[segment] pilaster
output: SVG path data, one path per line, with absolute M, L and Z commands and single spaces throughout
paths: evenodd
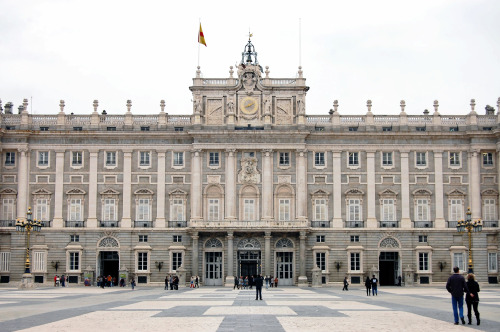
M 227 273 L 225 285 L 228 287 L 232 287 L 234 284 L 234 264 L 233 266 L 234 258 L 234 249 L 233 245 L 234 237 L 233 232 L 228 232 L 227 235 Z
M 296 219 L 303 220 L 307 220 L 307 185 L 306 176 L 307 178 L 306 160 L 307 150 L 297 150 L 296 155 L 297 162 L 296 175 Z
M 273 219 L 273 182 L 272 159 L 273 152 L 269 149 L 267 149 L 262 151 L 263 157 L 263 169 L 262 192 L 262 220 L 269 220 Z
M 469 172 L 471 191 L 471 210 L 472 216 L 471 216 L 473 220 L 480 219 L 481 217 L 481 204 L 480 181 L 480 155 L 479 150 L 474 150 L 469 153 L 470 159 L 470 165 Z
M 17 217 L 21 219 L 25 219 L 28 206 L 27 205 L 28 181 L 28 158 L 27 154 L 29 150 L 27 146 L 26 147 L 20 148 L 18 150 L 20 157 L 18 172 L 18 196 L 17 213 Z
M 63 206 L 64 184 L 64 160 L 65 150 L 56 150 L 56 157 L 55 192 L 54 196 L 55 200 L 54 211 L 54 215 L 52 227 L 55 228 L 60 228 L 64 227 L 63 212 Z
M 199 274 L 199 265 L 198 261 L 199 255 L 199 251 L 198 247 L 199 237 L 198 232 L 194 232 L 191 237 L 192 239 L 192 276 L 198 276 Z
M 123 206 L 121 222 L 121 228 L 132 228 L 131 211 L 131 168 L 132 150 L 123 150 L 124 155 L 123 178 Z
M 265 261 L 263 275 L 272 275 L 271 270 L 271 241 L 272 237 L 271 232 L 265 232 L 265 237 L 264 235 L 265 243 Z
M 88 194 L 89 206 L 88 216 L 87 220 L 86 227 L 91 228 L 97 228 L 97 185 L 98 175 L 97 177 L 98 169 L 98 150 L 94 151 L 89 151 L 90 156 L 89 169 L 89 196 Z
M 368 151 L 367 154 L 367 228 L 377 228 L 376 207 L 376 198 L 375 175 L 375 152 Z
M 410 228 L 412 227 L 410 215 L 410 206 L 409 183 L 409 153 L 406 151 L 400 151 L 401 161 L 401 209 L 402 213 L 401 220 L 401 228 Z
M 307 281 L 305 262 L 306 261 L 305 257 L 306 247 L 306 232 L 301 230 L 300 235 L 300 239 L 299 258 L 299 269 L 298 286 L 305 287 L 309 286 L 308 285 L 308 279 Z
M 226 193 L 225 200 L 225 211 L 226 215 L 225 219 L 230 220 L 237 220 L 236 211 L 236 203 L 235 199 L 236 195 L 236 166 L 235 149 L 227 149 L 226 152 L 226 180 L 225 189 Z
M 165 183 L 166 161 L 166 150 L 157 150 L 157 156 L 158 160 L 157 165 L 157 214 L 154 227 L 157 228 L 165 228 L 166 224 L 165 213 Z
M 332 199 L 333 203 L 333 220 L 331 224 L 332 228 L 343 228 L 342 209 L 342 191 L 341 176 L 342 172 L 341 161 L 341 151 L 332 151 L 333 155 L 333 195 Z
M 436 208 L 435 215 L 435 228 L 442 228 L 440 229 L 446 228 L 444 216 L 444 199 L 443 194 L 444 196 L 443 181 L 443 161 L 442 159 L 443 155 L 443 151 L 439 150 L 432 151 L 434 155 L 435 181 L 435 210 Z
M 202 188 L 201 163 L 201 150 L 193 150 L 192 153 L 192 160 L 191 181 L 192 179 L 191 188 L 191 219 L 203 219 L 202 214 Z

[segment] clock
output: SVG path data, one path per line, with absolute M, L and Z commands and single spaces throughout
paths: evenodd
M 249 97 L 245 97 L 241 99 L 240 104 L 240 108 L 243 113 L 249 115 L 255 114 L 257 111 L 259 107 L 259 103 L 257 98 Z

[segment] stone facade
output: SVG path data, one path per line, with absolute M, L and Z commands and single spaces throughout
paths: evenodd
M 231 66 L 228 79 L 202 79 L 199 67 L 190 89 L 194 95 L 192 115 L 168 115 L 162 100 L 159 115 L 132 115 L 132 101 L 127 101 L 125 115 L 98 114 L 98 100 L 91 115 L 67 115 L 62 100 L 58 115 L 29 115 L 26 101 L 19 108 L 19 114 L 13 114 L 10 102 L 1 115 L 0 218 L 0 274 L 2 282 L 19 282 L 23 273 L 26 236 L 15 232 L 15 219 L 26 219 L 28 206 L 45 225 L 40 233 L 33 234 L 30 243 L 32 271 L 37 282 L 50 282 L 55 274 L 66 274 L 73 283 L 104 274 L 134 277 L 141 283 L 161 283 L 166 275 L 185 270 L 187 279 L 198 274 L 205 285 L 232 284 L 234 276 L 258 273 L 278 277 L 280 284 L 305 285 L 311 282 L 312 270 L 320 266 L 323 284 L 341 282 L 346 275 L 354 283 L 362 282 L 367 275 L 376 274 L 384 285 L 394 284 L 401 275 L 405 284 L 444 282 L 457 264 L 466 270 L 468 245 L 467 236 L 456 232 L 457 220 L 464 219 L 469 206 L 474 220 L 483 218 L 483 232 L 473 234 L 473 259 L 476 276 L 481 282 L 496 281 L 498 277 L 499 238 L 498 233 L 500 158 L 498 137 L 500 118 L 496 114 L 477 115 L 474 100 L 468 115 L 441 116 L 437 100 L 432 114 L 406 115 L 403 100 L 399 117 L 373 115 L 369 100 L 366 115 L 342 116 L 336 100 L 329 115 L 306 115 L 306 96 L 308 89 L 301 68 L 294 79 L 273 79 L 267 66 L 264 72 L 249 40 L 236 73 Z

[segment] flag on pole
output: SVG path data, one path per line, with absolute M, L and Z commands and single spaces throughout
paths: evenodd
M 200 23 L 200 27 L 199 30 L 198 41 L 199 43 L 204 45 L 207 46 L 205 40 L 201 25 L 201 21 Z

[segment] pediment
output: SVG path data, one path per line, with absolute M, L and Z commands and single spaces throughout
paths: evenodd
M 414 190 L 413 193 L 414 196 L 430 196 L 432 195 L 431 191 L 430 191 L 426 189 L 416 189 L 418 190 Z
M 121 194 L 117 191 L 111 188 L 108 188 L 103 191 L 99 193 L 102 195 L 117 195 Z
M 85 191 L 79 188 L 74 188 L 69 190 L 65 193 L 68 195 L 85 195 L 86 193 Z
M 17 191 L 15 189 L 9 188 L 5 188 L 1 190 L 0 189 L 0 194 L 3 195 L 17 195 Z
M 152 195 L 155 193 L 151 190 L 146 188 L 141 188 L 143 189 L 139 189 L 134 192 L 135 195 Z
M 178 188 L 175 189 L 169 192 L 169 195 L 172 196 L 187 196 L 187 192 L 184 191 Z
M 32 195 L 52 195 L 52 192 L 49 191 L 44 188 L 41 188 L 32 192 Z
M 466 193 L 458 189 L 455 189 L 447 193 L 448 196 L 465 196 L 466 194 Z
M 317 190 L 311 193 L 311 196 L 329 196 L 330 194 L 330 193 L 324 190 L 320 189 Z
M 364 195 L 364 192 L 361 190 L 357 188 L 353 188 L 348 190 L 345 192 L 346 197 L 348 195 Z
M 380 192 L 379 191 L 379 196 L 393 196 L 391 197 L 397 196 L 397 193 L 394 191 L 390 189 L 386 189 L 384 190 Z

